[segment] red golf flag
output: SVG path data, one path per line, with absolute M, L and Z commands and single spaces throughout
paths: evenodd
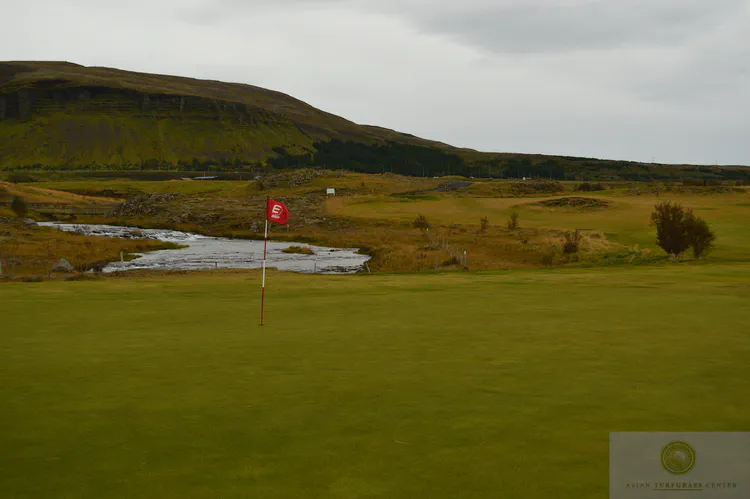
M 289 212 L 286 206 L 282 203 L 274 200 L 268 199 L 267 202 L 267 220 L 283 225 L 286 225 L 289 217 Z

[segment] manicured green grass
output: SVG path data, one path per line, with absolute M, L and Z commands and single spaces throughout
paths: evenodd
M 0 488 L 4 497 L 25 498 L 206 498 L 319 498 L 511 497 L 605 498 L 608 484 L 608 432 L 628 430 L 743 431 L 750 425 L 750 307 L 750 265 L 674 265 L 645 268 L 329 277 L 271 273 L 267 286 L 267 327 L 258 327 L 259 274 L 238 272 L 0 286 L 0 401 Z

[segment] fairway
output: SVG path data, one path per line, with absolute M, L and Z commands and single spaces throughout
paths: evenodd
M 747 431 L 750 426 L 750 265 L 745 263 L 679 264 L 648 267 L 406 275 L 307 276 L 271 273 L 267 293 L 267 327 L 259 328 L 259 275 L 255 272 L 201 273 L 93 281 L 3 285 L 0 289 L 0 401 L 0 491 L 8 498 L 309 498 L 498 498 L 606 498 L 608 483 L 608 433 L 612 431 Z

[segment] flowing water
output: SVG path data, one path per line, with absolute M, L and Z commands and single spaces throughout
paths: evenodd
M 236 269 L 261 268 L 263 259 L 263 241 L 258 241 L 212 237 L 164 229 L 140 229 L 118 226 L 86 224 L 63 224 L 51 222 L 45 222 L 38 225 L 55 227 L 66 232 L 76 232 L 88 235 L 125 238 L 136 238 L 154 239 L 189 246 L 183 249 L 154 251 L 138 254 L 140 257 L 131 261 L 110 263 L 104 268 L 104 272 L 144 269 L 171 270 Z M 315 253 L 311 255 L 289 254 L 281 251 L 290 246 L 300 246 L 300 243 L 278 242 L 268 241 L 267 267 L 287 271 L 331 274 L 354 273 L 361 270 L 370 257 L 356 253 L 358 249 L 340 249 L 303 245 L 308 247 Z

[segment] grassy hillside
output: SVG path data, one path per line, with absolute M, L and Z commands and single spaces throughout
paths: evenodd
M 35 166 L 62 168 L 99 167 L 131 169 L 183 166 L 198 169 L 211 165 L 238 167 L 260 167 L 267 158 L 280 154 L 299 155 L 314 152 L 313 143 L 333 139 L 370 144 L 382 144 L 391 140 L 415 146 L 449 148 L 444 145 L 375 127 L 363 127 L 315 108 L 285 94 L 253 86 L 129 72 L 103 68 L 88 68 L 69 63 L 0 62 L 0 126 L 6 139 L 0 145 L 0 167 L 11 168 Z
M 688 177 L 743 180 L 750 179 L 750 169 L 737 167 L 668 166 L 583 158 L 479 152 L 455 147 L 374 126 L 363 126 L 315 108 L 286 94 L 249 85 L 129 72 L 108 68 L 86 67 L 64 62 L 0 62 L 0 170 L 178 170 L 182 171 L 233 170 L 261 171 L 307 166 L 375 173 L 389 172 L 420 176 L 456 175 L 494 178 L 609 179 L 647 180 Z

